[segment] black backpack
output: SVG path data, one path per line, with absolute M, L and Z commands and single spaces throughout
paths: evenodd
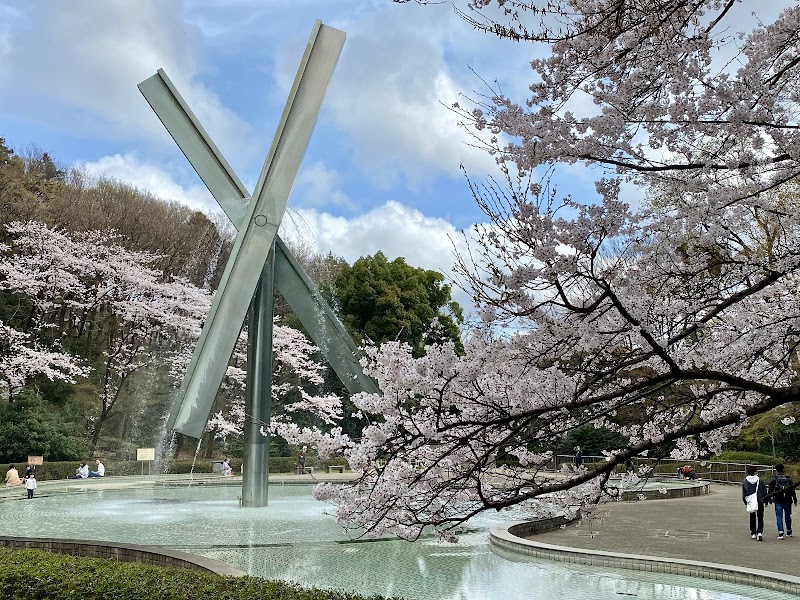
M 791 489 L 793 485 L 792 479 L 783 474 L 781 474 L 776 476 L 774 480 L 775 484 L 775 490 L 773 500 L 776 503 L 786 504 L 791 502 Z

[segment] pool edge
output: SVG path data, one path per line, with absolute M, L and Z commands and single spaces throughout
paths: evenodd
M 168 566 L 206 571 L 222 576 L 242 577 L 248 574 L 226 563 L 195 554 L 153 546 L 108 542 L 91 542 L 82 540 L 51 538 L 34 538 L 7 536 L 0 536 L 0 548 L 23 549 L 37 549 L 60 554 L 116 560 L 120 562 L 136 562 L 157 566 Z
M 517 554 L 563 562 L 681 575 L 703 579 L 711 579 L 788 593 L 800 595 L 800 578 L 786 574 L 744 567 L 684 559 L 629 554 L 567 547 L 537 542 L 514 535 L 510 530 L 531 525 L 526 520 L 494 526 L 489 529 L 489 545 Z

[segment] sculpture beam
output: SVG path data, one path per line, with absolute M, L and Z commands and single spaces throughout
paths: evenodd
M 180 389 L 180 405 L 174 420 L 173 429 L 193 437 L 201 437 L 242 325 L 285 210 L 291 188 L 309 141 L 326 89 L 344 42 L 345 33 L 316 22 L 252 198 L 241 219 L 239 232 L 208 316 Z M 209 156 L 222 157 L 212 144 L 201 145 L 196 160 L 204 165 L 202 169 L 207 176 L 212 172 L 233 173 L 225 160 L 203 160 Z M 245 191 L 237 177 L 228 182 L 213 180 L 219 194 L 236 187 L 240 200 Z M 195 133 L 188 129 L 182 134 L 188 138 L 198 133 L 201 139 L 208 139 L 197 121 L 190 118 Z M 228 199 L 222 208 L 237 213 L 236 195 Z M 178 113 L 176 123 L 184 119 Z M 186 116 L 191 114 L 181 107 Z
M 139 89 L 237 230 L 241 230 L 248 216 L 247 203 L 250 198 L 248 191 L 223 156 L 163 70 L 159 69 L 156 74 L 139 84 Z M 275 259 L 275 284 L 287 300 L 314 342 L 321 350 L 350 393 L 361 391 L 377 392 L 378 388 L 374 381 L 364 375 L 357 359 L 357 348 L 315 286 L 281 240 L 277 237 Z M 188 374 L 198 371 L 202 352 L 196 349 L 177 398 L 177 403 L 170 416 L 168 427 L 192 435 L 183 424 L 187 419 L 194 423 L 202 419 L 204 428 L 213 406 L 213 398 L 198 405 L 188 397 L 190 381 Z M 343 44 L 344 34 L 317 22 L 306 52 L 308 56 L 319 30 L 339 33 Z M 297 74 L 299 79 L 307 61 L 305 55 Z M 341 43 L 336 51 L 336 58 L 341 48 Z M 291 103 L 291 95 L 284 116 Z M 193 415 L 189 420 L 187 412 Z M 199 431 L 194 425 L 192 431 Z

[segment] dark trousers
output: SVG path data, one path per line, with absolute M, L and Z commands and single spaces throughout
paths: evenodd
M 29 499 L 33 498 L 34 492 L 34 490 L 32 489 L 27 489 L 27 499 Z
M 785 518 L 787 534 L 792 532 L 792 518 L 791 514 L 792 506 L 791 502 L 783 503 L 775 502 L 775 508 L 777 528 L 780 533 L 784 533 L 783 524 Z
M 763 534 L 764 524 L 764 504 L 759 501 L 757 512 L 749 513 L 750 523 L 750 530 L 751 534 Z

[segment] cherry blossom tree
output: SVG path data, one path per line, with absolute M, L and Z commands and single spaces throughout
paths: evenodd
M 156 346 L 179 354 L 189 338 L 199 335 L 200 325 L 210 303 L 209 293 L 183 280 L 175 278 L 165 282 L 161 271 L 150 266 L 158 257 L 149 253 L 128 250 L 119 244 L 114 232 L 89 231 L 78 234 L 69 234 L 39 222 L 11 223 L 6 226 L 11 238 L 11 245 L 7 246 L 0 261 L 0 288 L 15 292 L 30 304 L 30 313 L 25 321 L 25 332 L 39 340 L 51 338 L 64 342 L 82 337 L 99 345 L 103 358 L 95 363 L 99 376 L 99 412 L 94 421 L 90 444 L 95 448 L 104 424 L 112 416 L 131 373 L 152 364 Z
M 61 380 L 75 384 L 76 378 L 88 375 L 90 369 L 82 364 L 80 360 L 63 351 L 44 348 L 33 341 L 29 335 L 19 331 L 0 321 L 0 394 L 10 402 L 33 376 L 44 376 L 51 380 Z
M 473 234 L 480 251 L 459 260 L 460 277 L 480 305 L 484 325 L 473 333 L 462 358 L 448 344 L 427 348 L 426 355 L 414 360 L 410 347 L 393 342 L 373 351 L 367 367 L 384 393 L 354 397 L 367 422 L 361 441 L 330 436 L 326 448 L 343 449 L 360 478 L 353 486 L 320 486 L 315 495 L 337 502 L 340 521 L 371 534 L 390 532 L 413 539 L 429 524 L 448 534 L 477 512 L 520 506 L 540 515 L 573 514 L 617 493 L 607 482 L 616 464 L 667 447 L 677 459 L 714 454 L 754 416 L 799 400 L 800 246 L 795 180 L 800 172 L 800 6 L 790 6 L 773 21 L 737 35 L 737 2 L 730 0 L 553 0 L 546 2 L 472 0 L 461 13 L 479 29 L 536 46 L 530 97 L 520 102 L 499 93 L 453 106 L 500 166 L 504 180 L 470 181 L 471 192 L 490 220 Z M 586 423 L 616 431 L 629 440 L 624 447 L 609 448 L 606 462 L 563 468 L 558 478 L 544 472 L 557 442 Z M 553 184 L 578 166 L 596 177 L 595 194 L 560 195 Z M 497 467 L 498 455 L 512 459 L 514 466 Z
M 342 417 L 342 397 L 320 391 L 324 383 L 325 364 L 319 360 L 319 350 L 301 331 L 281 324 L 276 316 L 273 331 L 272 417 L 270 423 L 265 423 L 261 430 L 283 437 L 290 444 L 302 443 L 302 432 L 316 440 L 327 435 L 327 431 L 333 428 Z M 244 405 L 247 347 L 247 330 L 243 329 L 222 384 L 225 406 L 208 421 L 207 429 L 218 435 L 242 435 L 245 415 Z M 298 425 L 298 421 L 305 422 L 306 426 Z
M 114 232 L 90 231 L 72 234 L 36 221 L 8 223 L 9 244 L 0 246 L 0 288 L 20 297 L 18 321 L 25 325 L 22 332 L 0 322 L 4 335 L 0 340 L 0 376 L 3 392 L 12 397 L 33 374 L 70 380 L 89 371 L 63 352 L 62 345 L 84 338 L 102 353 L 93 363 L 97 371 L 99 404 L 91 434 L 91 445 L 95 448 L 105 423 L 115 414 L 134 373 L 167 365 L 172 382 L 179 383 L 211 303 L 211 294 L 182 278 L 167 278 L 155 265 L 158 255 L 125 249 Z M 264 428 L 296 437 L 295 422 L 305 423 L 312 431 L 333 427 L 342 415 L 342 399 L 321 391 L 325 366 L 318 359 L 318 350 L 301 331 L 276 323 L 274 329 L 273 420 Z M 244 330 L 224 380 L 222 398 L 226 407 L 210 420 L 208 430 L 217 434 L 241 434 L 244 418 L 243 394 L 246 369 L 246 334 Z

